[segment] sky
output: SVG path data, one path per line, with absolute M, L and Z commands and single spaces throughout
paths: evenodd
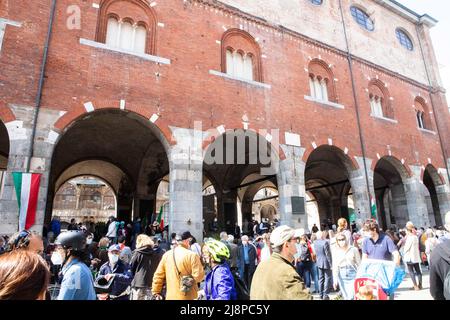
M 439 21 L 436 26 L 431 29 L 431 34 L 436 55 L 440 68 L 440 73 L 444 86 L 447 91 L 447 102 L 450 103 L 450 18 L 448 14 L 450 11 L 450 0 L 396 0 L 419 14 L 427 14 Z

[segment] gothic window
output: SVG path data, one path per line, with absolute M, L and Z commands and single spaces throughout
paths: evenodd
M 371 110 L 371 115 L 375 117 L 384 118 L 394 119 L 394 114 L 390 96 L 385 84 L 381 80 L 375 79 L 369 82 L 369 99 Z
M 318 59 L 313 59 L 308 67 L 309 77 L 310 92 L 310 96 L 318 100 L 336 102 L 336 96 L 334 82 L 334 76 L 329 66 L 323 61 Z

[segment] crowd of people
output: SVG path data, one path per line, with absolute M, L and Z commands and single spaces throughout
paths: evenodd
M 339 219 L 336 224 L 324 223 L 320 228 L 314 225 L 311 231 L 291 228 L 284 225 L 255 222 L 246 234 L 221 232 L 217 239 L 206 237 L 200 244 L 189 231 L 167 237 L 156 222 L 149 229 L 144 231 L 139 220 L 127 225 L 120 223 L 111 217 L 104 234 L 99 240 L 91 230 L 72 221 L 66 231 L 62 231 L 57 218 L 53 220 L 46 238 L 27 230 L 20 231 L 9 238 L 0 237 L 0 299 L 112 300 L 250 300 L 312 300 L 315 293 L 319 299 L 329 300 L 331 291 L 338 293 L 337 298 L 346 300 L 368 299 L 372 290 L 364 287 L 355 293 L 355 280 L 360 264 L 371 259 L 392 261 L 399 266 L 404 265 L 409 272 L 414 290 L 422 290 L 422 269 L 427 266 L 430 271 L 430 292 L 435 300 L 449 299 L 445 283 L 448 279 L 450 267 L 450 211 L 445 218 L 445 228 L 416 228 L 410 221 L 403 229 L 382 231 L 375 220 L 367 220 L 358 231 L 354 223 L 349 227 L 346 218 Z M 48 289 L 51 283 L 60 289 L 53 297 Z

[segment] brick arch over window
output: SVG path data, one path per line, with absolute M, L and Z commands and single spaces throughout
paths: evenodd
M 421 97 L 416 97 L 414 101 L 416 116 L 418 123 L 419 127 L 425 129 L 429 130 L 433 130 L 433 129 L 430 112 L 427 104 L 425 100 Z
M 380 101 L 383 114 L 383 116 L 387 118 L 394 119 L 394 112 L 391 100 L 390 99 L 390 94 L 384 83 L 378 79 L 372 79 L 369 83 L 369 99 L 374 100 Z
M 253 69 L 253 80 L 260 82 L 263 82 L 262 68 L 261 55 L 261 51 L 259 46 L 254 38 L 248 33 L 244 31 L 239 29 L 234 28 L 228 30 L 223 34 L 221 42 L 221 70 L 223 73 L 227 73 L 227 51 L 235 52 L 239 52 L 240 54 L 244 54 L 244 56 L 251 58 Z
M 327 87 L 327 91 L 328 101 L 337 102 L 337 96 L 336 89 L 334 81 L 334 75 L 328 64 L 324 61 L 319 59 L 313 59 L 309 64 L 308 68 L 309 76 L 313 81 L 317 79 L 320 82 L 324 81 Z
M 120 21 L 126 21 L 141 27 L 145 27 L 147 32 L 146 36 L 145 53 L 155 55 L 156 53 L 156 37 L 157 27 L 156 29 L 157 19 L 156 14 L 153 9 L 149 6 L 147 1 L 141 0 L 102 0 L 100 6 L 97 25 L 96 37 L 96 41 L 103 43 L 105 43 L 107 33 L 108 21 L 111 17 Z

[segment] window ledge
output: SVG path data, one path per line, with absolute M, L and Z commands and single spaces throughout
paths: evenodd
M 396 124 L 399 122 L 397 120 L 384 117 L 374 116 L 376 115 L 371 114 L 371 118 L 372 116 L 373 118 L 385 121 Z
M 103 43 L 98 42 L 82 38 L 80 38 L 80 44 L 97 48 L 111 51 L 130 55 L 134 56 L 150 61 L 157 63 L 169 65 L 171 64 L 170 60 L 165 58 L 160 57 L 142 53 L 138 53 L 118 48 L 114 48 L 107 45 Z
M 313 97 L 305 95 L 304 98 L 306 100 L 321 104 L 335 108 L 340 109 L 345 109 L 344 105 L 343 105 L 336 103 L 328 101 L 322 100 L 317 99 Z
M 267 89 L 271 89 L 271 85 L 255 81 L 249 80 L 243 78 L 232 76 L 228 74 L 224 73 L 214 70 L 209 70 L 209 72 L 210 74 L 225 78 L 242 82 L 258 87 L 266 88 Z
M 436 135 L 436 131 L 435 133 L 434 131 L 422 128 L 419 128 L 418 127 L 419 131 L 430 134 Z

